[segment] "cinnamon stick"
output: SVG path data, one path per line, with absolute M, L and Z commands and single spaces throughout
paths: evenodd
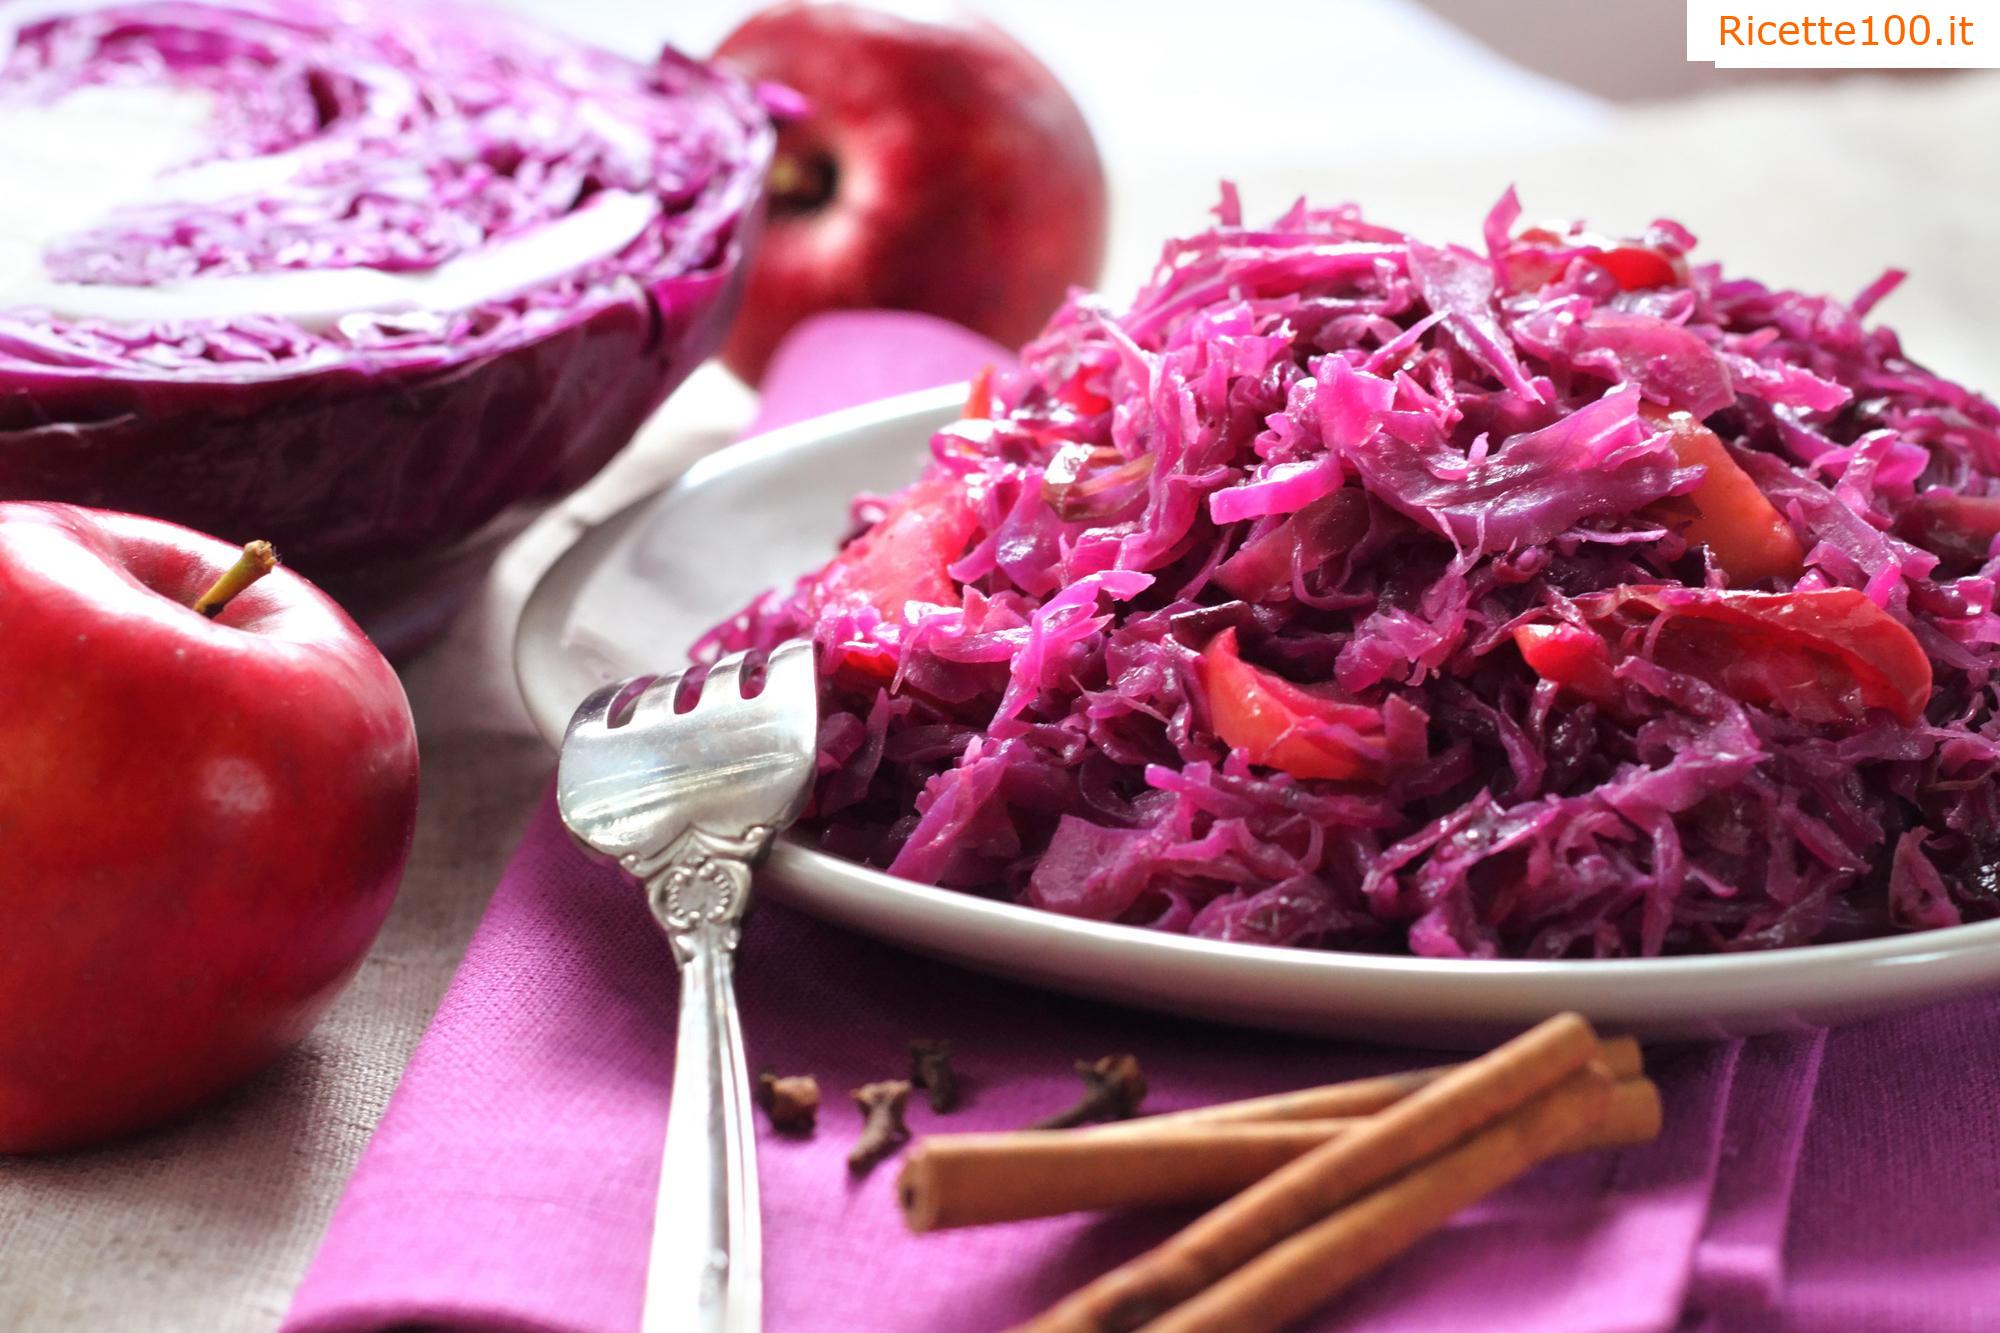
M 1054 1215 L 1074 1211 L 1181 1202 L 1209 1202 L 1226 1197 L 1356 1123 L 1350 1120 L 1175 1128 L 1144 1136 L 1097 1137 L 1083 1133 L 1023 1132 L 932 1136 L 920 1142 L 908 1157 L 898 1181 L 898 1198 L 910 1231 L 919 1232 Z
M 948 1134 L 925 1138 L 909 1154 L 898 1180 L 898 1198 L 910 1231 L 917 1232 L 1021 1220 L 1078 1211 L 1184 1203 L 1211 1203 L 1230 1196 L 1334 1137 L 1366 1124 L 1363 1118 L 1172 1126 L 1144 1135 L 1105 1136 L 1083 1131 Z M 1568 1151 L 1622 1147 L 1650 1141 L 1659 1131 L 1660 1107 L 1657 1089 L 1645 1079 L 1616 1082 L 1608 1111 Z
M 1519 1177 L 1538 1163 L 1567 1149 L 1608 1107 L 1613 1085 L 1600 1069 L 1586 1067 L 1447 1152 L 1272 1247 L 1146 1325 L 1149 1333 L 1195 1333 L 1200 1330 L 1258 1333 L 1288 1325 L 1441 1227 L 1456 1212 Z
M 1256 1123 L 1284 1120 L 1316 1120 L 1365 1116 L 1386 1108 L 1462 1065 L 1446 1065 L 1350 1081 L 1297 1091 L 1145 1116 L 1094 1127 L 1087 1131 L 1094 1137 L 1145 1133 L 1177 1126 L 1228 1123 Z M 1616 1079 L 1627 1080 L 1641 1076 L 1644 1062 L 1639 1044 L 1630 1036 L 1601 1040 L 1596 1060 Z
M 1318 1221 L 1366 1191 L 1449 1148 L 1562 1081 L 1597 1055 L 1598 1041 L 1588 1022 L 1574 1013 L 1557 1016 L 1516 1039 L 1441 1076 L 1346 1134 L 1341 1134 L 1278 1169 L 1209 1212 L 1159 1246 L 1081 1289 L 1024 1328 L 1034 1333 L 1125 1333 L 1164 1313 L 1279 1242 Z M 1608 1088 L 1612 1080 L 1600 1072 L 1594 1075 Z

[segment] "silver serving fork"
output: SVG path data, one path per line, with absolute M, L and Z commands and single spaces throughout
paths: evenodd
M 557 780 L 559 814 L 574 837 L 643 881 L 653 913 L 670 939 L 682 975 L 677 1051 L 642 1325 L 647 1333 L 752 1333 L 761 1325 L 761 1271 L 757 1184 L 749 1083 L 733 989 L 734 956 L 750 894 L 751 867 L 804 806 L 816 760 L 817 696 L 812 645 L 794 639 L 769 654 L 762 690 L 744 699 L 745 655 L 728 656 L 711 669 L 691 710 L 675 712 L 685 673 L 626 681 L 594 692 L 576 711 L 562 745 Z

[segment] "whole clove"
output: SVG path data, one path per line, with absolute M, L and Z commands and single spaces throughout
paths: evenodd
M 856 1175 L 865 1174 L 881 1161 L 891 1155 L 911 1137 L 904 1120 L 904 1110 L 913 1085 L 906 1080 L 890 1080 L 866 1084 L 850 1094 L 865 1118 L 862 1133 L 848 1155 L 849 1170 Z
M 779 1077 L 765 1070 L 759 1076 L 755 1092 L 757 1104 L 765 1113 L 773 1129 L 782 1133 L 804 1136 L 814 1132 L 820 1101 L 820 1094 L 816 1079 L 809 1075 Z
M 1074 1067 L 1085 1083 L 1085 1092 L 1079 1101 L 1069 1109 L 1036 1122 L 1029 1128 L 1039 1130 L 1068 1128 L 1095 1122 L 1126 1119 L 1135 1114 L 1146 1093 L 1146 1083 L 1137 1058 L 1129 1054 L 1103 1057 L 1095 1061 L 1078 1061 Z
M 912 1064 L 911 1083 L 926 1090 L 929 1104 L 934 1113 L 944 1114 L 954 1109 L 959 1101 L 958 1077 L 951 1063 L 952 1043 L 944 1039 L 915 1039 L 909 1045 Z

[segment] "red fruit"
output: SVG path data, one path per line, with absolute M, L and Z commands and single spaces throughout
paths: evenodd
M 1570 625 L 1535 623 L 1517 626 L 1511 634 L 1525 661 L 1543 679 L 1555 682 L 1598 704 L 1615 709 L 1620 708 L 1619 691 L 1609 649 L 1604 639 L 1594 631 Z
M 1678 284 L 1685 281 L 1685 275 L 1672 258 L 1651 247 L 1632 245 L 1622 245 L 1601 251 L 1593 257 L 1593 261 L 1607 270 L 1622 289 L 1629 291 Z
M 1915 498 L 1899 517 L 1896 527 L 1899 534 L 1931 551 L 1960 561 L 1981 564 L 1987 559 L 1995 538 L 2000 536 L 2000 498 L 1957 494 L 1935 489 Z
M 1505 265 L 1508 288 L 1515 291 L 1533 290 L 1557 279 L 1566 271 L 1572 259 L 1579 256 L 1604 269 L 1623 291 L 1683 285 L 1689 280 L 1684 256 L 1634 241 L 1619 241 L 1584 232 L 1563 235 L 1538 226 L 1524 231 L 1514 240 L 1517 248 L 1508 254 Z
M 413 721 L 394 672 L 343 611 L 300 577 L 280 568 L 236 596 L 211 620 L 191 605 L 239 557 L 238 549 L 167 522 L 58 505 L 0 503 L 0 885 L 0 1153 L 73 1147 L 157 1123 L 231 1087 L 301 1038 L 354 970 L 387 912 L 409 848 L 418 793 Z
M 825 310 L 872 307 L 918 310 L 951 319 L 1011 347 L 1032 337 L 1072 285 L 1096 281 L 1106 241 L 1106 184 L 1095 144 L 1077 106 L 1047 68 L 999 29 L 978 18 L 919 20 L 849 3 L 781 3 L 751 18 L 724 41 L 716 55 L 752 78 L 788 85 L 811 103 L 804 117 L 781 125 L 769 186 L 766 229 L 749 273 L 745 302 L 723 350 L 724 362 L 747 381 L 756 382 L 777 342 L 800 319 Z
M 1384 727 L 1381 714 L 1373 708 L 1329 699 L 1241 660 L 1233 627 L 1211 639 L 1198 660 L 1197 671 L 1211 710 L 1216 734 L 1232 748 L 1243 750 L 1252 763 L 1273 767 L 1302 778 L 1378 780 L 1384 751 Z
M 901 621 L 907 604 L 913 601 L 938 606 L 960 606 L 961 594 L 947 567 L 960 557 L 977 526 L 977 516 L 962 485 L 947 477 L 926 477 L 896 496 L 878 522 L 845 546 L 816 578 L 810 599 L 815 616 L 835 605 L 871 604 L 886 620 Z
M 1591 619 L 1670 612 L 1673 618 L 1657 641 L 1656 655 L 1663 665 L 1710 681 L 1741 700 L 1768 704 L 1809 722 L 1856 721 L 1867 707 L 1883 708 L 1907 724 L 1920 719 L 1933 686 L 1932 664 L 1909 629 L 1857 589 L 1838 587 L 1787 593 L 1708 591 L 1685 595 L 1630 588 L 1580 601 Z
M 1702 466 L 1706 473 L 1693 491 L 1660 506 L 1664 518 L 1692 545 L 1706 545 L 1720 567 L 1735 583 L 1746 584 L 1769 578 L 1796 580 L 1803 572 L 1805 551 L 1791 527 L 1713 432 L 1687 412 L 1670 412 L 1645 403 L 1640 413 L 1668 430 L 1670 443 L 1682 466 Z
M 1616 703 L 1609 659 L 1651 637 L 1651 656 L 1663 667 L 1700 678 L 1743 701 L 1768 705 L 1810 723 L 1844 723 L 1859 720 L 1869 708 L 1883 708 L 1908 725 L 1921 719 L 1933 686 L 1932 664 L 1910 630 L 1857 589 L 1839 587 L 1784 593 L 1634 586 L 1579 598 L 1576 605 L 1597 635 L 1604 636 L 1602 657 L 1589 643 L 1593 631 L 1570 626 L 1518 626 L 1513 635 L 1529 665 L 1544 677 L 1600 702 Z

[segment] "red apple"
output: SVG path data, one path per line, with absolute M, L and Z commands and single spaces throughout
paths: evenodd
M 1050 72 L 1026 50 L 987 21 L 909 18 L 851 3 L 781 3 L 749 19 L 722 43 L 716 56 L 756 79 L 787 85 L 809 104 L 800 117 L 782 124 L 767 193 L 767 229 L 750 267 L 746 298 L 722 353 L 727 366 L 754 384 L 783 333 L 807 315 L 833 309 L 876 307 L 916 310 L 951 319 L 1010 346 L 1032 337 L 1072 285 L 1096 282 L 1106 242 L 1106 185 L 1095 143 L 1076 105 Z
M 417 750 L 411 715 L 395 673 L 343 611 L 304 580 L 280 568 L 236 594 L 211 619 L 192 606 L 242 554 L 224 543 L 161 521 L 52 504 L 0 503 L 0 1150 L 18 1153 L 78 1146 L 175 1116 L 235 1084 L 301 1038 L 358 964 L 387 912 L 410 846 L 417 794 Z

